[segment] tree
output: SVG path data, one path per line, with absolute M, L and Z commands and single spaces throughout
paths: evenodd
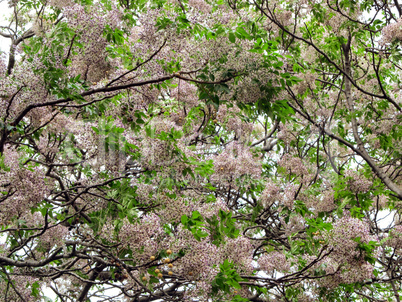
M 0 291 L 5 301 L 45 301 L 48 290 L 61 301 L 226 301 L 401 301 L 402 226 L 401 71 L 402 9 L 398 2 L 337 0 L 319 1 L 225 1 L 34 0 L 8 1 L 14 13 L 1 29 L 0 35 L 10 39 L 10 51 L 1 57 L 0 94 L 0 226 Z

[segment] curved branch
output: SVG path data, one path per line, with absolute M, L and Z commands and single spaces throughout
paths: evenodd
M 402 108 L 393 100 L 389 96 L 385 95 L 379 95 L 369 92 L 365 90 L 359 86 L 357 84 L 352 77 L 348 74 L 323 51 L 319 48 L 313 43 L 302 37 L 296 35 L 291 32 L 284 27 L 275 17 L 273 13 L 270 9 L 267 9 L 271 15 L 271 18 L 265 11 L 255 0 L 254 3 L 259 10 L 268 18 L 274 23 L 283 31 L 292 36 L 296 39 L 302 41 L 312 47 L 320 54 L 337 69 L 347 78 L 349 79 L 353 86 L 363 93 L 370 96 L 375 97 L 382 99 L 385 99 L 391 103 L 398 111 L 402 111 Z

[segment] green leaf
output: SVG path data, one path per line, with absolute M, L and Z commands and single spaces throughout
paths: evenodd
M 229 33 L 229 40 L 231 43 L 235 43 L 236 42 L 236 38 L 234 34 L 235 33 Z
M 37 297 L 35 298 L 39 298 L 40 291 L 39 293 L 40 286 L 38 281 L 36 281 L 32 284 L 31 285 L 31 292 L 32 296 Z
M 182 215 L 181 218 L 181 222 L 183 225 L 187 225 L 188 221 L 188 217 L 186 215 Z
M 216 295 L 220 290 L 226 293 L 230 293 L 232 292 L 231 288 L 241 289 L 239 282 L 244 281 L 237 272 L 234 267 L 234 264 L 230 262 L 226 259 L 220 266 L 220 272 L 216 276 L 212 283 L 212 292 Z

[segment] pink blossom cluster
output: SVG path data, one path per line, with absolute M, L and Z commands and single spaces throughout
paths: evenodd
M 327 98 L 323 97 L 319 104 L 318 102 L 317 104 L 317 100 L 309 95 L 308 95 L 303 98 L 303 106 L 308 110 L 309 114 L 314 115 L 316 116 L 316 120 L 320 122 L 324 122 L 330 118 L 333 111 L 330 107 L 333 101 L 334 100 L 330 98 L 332 97 L 338 97 L 336 96 L 332 96 L 332 95 Z M 314 89 L 316 85 L 315 84 L 314 79 L 316 78 L 313 78 L 313 82 L 309 84 L 310 89 Z M 303 83 L 305 82 L 301 82 L 299 83 Z M 309 76 L 312 77 L 313 75 Z
M 0 56 L 0 74 L 1 78 L 4 78 L 6 74 L 7 70 L 7 58 L 5 54 L 6 53 L 1 53 Z M 0 82 L 1 84 L 1 80 Z
M 36 205 L 46 197 L 50 192 L 48 185 L 45 180 L 45 173 L 40 168 L 36 167 L 31 168 L 20 166 L 19 161 L 20 154 L 11 148 L 7 148 L 4 152 L 4 164 L 10 168 L 10 172 L 5 172 L 0 183 L 0 187 L 4 187 L 1 189 L 12 196 L 1 203 L 0 218 L 0 223 L 4 223 L 12 218 L 16 215 L 21 215 L 30 210 L 30 208 Z
M 8 248 L 6 244 L 4 243 L 0 243 L 0 256 L 5 256 L 7 254 L 8 250 Z
M 243 142 L 247 142 L 251 133 L 253 129 L 253 124 L 241 120 L 240 115 L 239 117 L 240 111 L 237 106 L 230 107 L 225 104 L 220 106 L 218 111 L 216 115 L 216 119 L 219 124 L 223 124 L 225 126 L 225 130 L 235 133 L 236 137 L 240 138 Z
M 210 218 L 214 215 L 218 217 L 220 211 L 228 212 L 230 210 L 225 201 L 221 198 L 217 198 L 216 202 L 210 203 L 198 203 L 197 207 L 200 213 L 203 217 Z
M 358 247 L 359 243 L 367 244 L 371 241 L 376 241 L 374 236 L 370 235 L 369 226 L 363 221 L 347 214 L 334 223 L 332 230 L 323 234 L 319 239 L 328 244 L 328 249 L 332 252 L 318 264 L 329 276 L 318 281 L 318 283 L 329 288 L 333 288 L 342 283 L 347 283 L 360 282 L 373 277 L 374 266 L 365 260 L 365 252 Z M 374 255 L 377 253 L 374 250 Z
M 195 202 L 189 198 L 183 197 L 171 198 L 162 192 L 158 197 L 156 201 L 159 205 L 156 211 L 156 213 L 161 219 L 162 224 L 167 223 L 176 223 L 180 221 L 182 215 L 191 215 L 192 211 L 197 210 L 198 203 Z
M 279 199 L 280 199 L 280 194 L 282 191 L 278 185 L 271 180 L 268 180 L 265 185 L 265 187 L 261 194 L 260 199 L 261 204 L 265 207 L 263 208 L 268 208 L 273 204 Z
M 353 192 L 360 193 L 364 193 L 368 191 L 371 187 L 373 182 L 369 180 L 362 175 L 356 172 L 351 170 L 347 170 L 344 174 L 344 176 L 348 178 L 347 182 L 349 187 Z
M 243 145 L 237 142 L 233 142 L 226 146 L 225 150 L 214 159 L 214 166 L 215 172 L 212 177 L 214 181 L 221 182 L 233 182 L 239 177 L 247 175 L 254 178 L 259 178 L 261 174 L 261 164 L 258 159 L 255 158 L 251 152 L 251 150 Z
M 373 274 L 374 266 L 364 261 L 359 261 L 351 263 L 347 263 L 341 264 L 330 257 L 328 257 L 312 267 L 318 268 L 324 271 L 327 276 L 323 278 L 316 281 L 321 287 L 325 287 L 330 289 L 336 288 L 339 284 L 343 283 L 348 284 L 356 282 L 364 282 L 365 280 L 373 278 Z
M 191 288 L 185 291 L 183 298 L 183 301 L 187 302 L 191 302 L 195 300 L 198 301 L 204 302 L 208 302 L 209 300 L 208 296 L 210 296 L 211 291 L 212 287 L 211 283 L 207 281 L 199 281 L 198 283 L 197 281 L 197 285 L 195 288 Z
M 185 81 L 179 80 L 177 86 L 171 90 L 170 95 L 170 97 L 174 98 L 177 102 L 182 103 L 187 108 L 191 108 L 198 105 L 197 88 L 196 86 L 190 83 Z
M 279 131 L 277 137 L 277 138 L 282 141 L 286 144 L 289 144 L 290 142 L 295 140 L 297 136 L 296 135 L 291 127 L 293 127 L 288 123 L 281 123 L 279 127 Z
M 402 41 L 402 18 L 400 18 L 394 23 L 390 24 L 386 26 L 382 29 L 382 38 L 381 43 L 384 44 L 390 43 L 396 40 L 401 41 Z
M 307 207 L 313 211 L 317 215 L 321 212 L 330 212 L 337 208 L 337 203 L 336 205 L 334 197 L 334 193 L 330 188 L 326 190 L 323 190 L 323 192 L 318 193 L 314 196 L 313 196 L 306 194 L 301 194 L 301 198 L 305 203 Z
M 205 238 L 200 241 L 195 240 L 188 230 L 182 229 L 180 225 L 176 236 L 169 245 L 171 250 L 177 251 L 180 250 L 185 250 L 185 255 L 175 261 L 175 265 L 173 271 L 187 279 L 197 281 L 195 284 L 187 289 L 186 296 L 191 302 L 191 297 L 204 298 L 210 297 L 211 293 L 211 282 L 219 271 L 219 266 L 226 258 L 234 263 L 238 271 L 249 274 L 253 271 L 252 258 L 252 248 L 250 240 L 242 236 L 234 239 L 225 238 L 226 243 L 218 247 L 210 242 L 209 237 Z
M 74 29 L 79 36 L 80 42 L 84 45 L 84 49 L 77 49 L 80 55 L 76 56 L 70 68 L 71 75 L 87 75 L 89 80 L 96 84 L 97 82 L 105 77 L 105 73 L 109 71 L 111 67 L 105 59 L 106 55 L 105 49 L 107 44 L 106 40 L 103 36 L 103 31 L 107 25 L 114 29 L 119 25 L 121 18 L 121 11 L 115 6 L 109 11 L 104 8 L 100 3 L 97 10 L 93 10 L 90 15 L 86 12 L 87 8 L 78 4 L 71 6 L 67 6 L 63 8 L 63 14 L 67 19 L 70 27 Z
M 305 218 L 301 215 L 296 213 L 292 213 L 289 218 L 289 221 L 287 222 L 281 217 L 280 221 L 282 222 L 281 223 L 284 227 L 285 234 L 286 236 L 290 236 L 304 231 L 306 227 Z
M 402 252 L 402 225 L 397 225 L 393 227 L 385 243 L 386 243 L 386 245 L 391 247 L 395 249 L 397 252 L 398 253 Z
M 262 254 L 257 261 L 258 264 L 261 270 L 270 275 L 271 275 L 275 272 L 287 273 L 290 269 L 290 263 L 289 261 L 283 253 L 276 251 L 268 253 L 266 253 Z
M 210 4 L 209 5 L 206 1 L 198 0 L 189 0 L 188 3 L 189 7 L 191 7 L 194 11 L 195 13 L 200 12 L 207 14 L 211 13 L 212 8 Z
M 123 223 L 117 234 L 115 232 L 115 226 L 110 222 L 105 224 L 102 230 L 101 236 L 106 239 L 112 241 L 117 240 L 134 251 L 135 251 L 135 258 L 141 262 L 149 260 L 150 256 L 155 255 L 160 247 L 158 242 L 160 238 L 164 233 L 162 226 L 160 224 L 160 218 L 154 214 L 149 214 L 142 217 L 138 223 L 130 223 L 127 219 L 123 219 Z
M 239 273 L 250 274 L 254 271 L 253 260 L 253 245 L 252 241 L 248 238 L 243 236 L 238 237 L 233 239 L 230 238 L 226 239 L 226 243 L 223 252 L 222 259 L 227 259 L 231 262 L 235 264 Z
M 300 185 L 294 183 L 280 184 L 270 180 L 267 181 L 264 189 L 261 194 L 260 199 L 261 204 L 266 208 L 268 208 L 275 204 L 281 207 L 285 206 L 290 209 L 293 209 L 294 205 L 295 197 L 299 200 L 303 201 L 309 207 L 316 206 L 322 207 L 327 204 L 327 203 L 318 197 L 316 199 L 312 197 L 302 190 L 299 191 Z
M 0 108 L 0 117 L 7 123 L 11 123 L 20 112 L 28 105 L 45 101 L 46 100 L 54 100 L 54 96 L 50 96 L 43 79 L 32 71 L 43 68 L 43 63 L 39 61 L 38 54 L 31 64 L 28 62 L 23 66 L 17 64 L 13 70 L 13 76 L 16 78 L 4 77 L 0 78 L 0 86 L 1 90 L 0 99 L 0 104 L 3 104 Z M 33 126 L 39 125 L 36 121 L 42 110 L 31 110 L 26 116 Z M 8 108 L 8 113 L 6 118 L 6 108 Z
M 334 249 L 333 254 L 342 262 L 353 261 L 362 257 L 361 252 L 357 249 L 358 243 L 354 239 L 360 236 L 360 241 L 364 243 L 368 243 L 369 241 L 374 239 L 370 234 L 369 227 L 366 223 L 358 219 L 345 215 L 333 224 L 333 229 L 323 237 L 328 241 L 329 246 Z
M 141 150 L 142 156 L 141 160 L 142 164 L 145 168 L 152 169 L 159 169 L 166 166 L 173 164 L 178 161 L 177 155 L 174 151 L 174 147 L 167 141 L 157 139 L 147 138 L 141 142 L 142 146 Z
M 198 241 L 195 239 L 191 232 L 180 227 L 177 234 L 170 245 L 171 249 L 176 251 L 183 250 L 185 251 L 185 255 L 177 260 L 176 272 L 190 280 L 213 280 L 219 269 L 216 267 L 221 263 L 222 259 L 221 249 L 211 243 L 208 237 Z
M 310 72 L 305 72 L 307 73 L 302 73 L 298 74 L 298 77 L 302 79 L 302 81 L 296 85 L 294 89 L 298 93 L 302 95 L 303 94 L 309 89 L 314 90 L 316 87 L 315 81 L 317 76 Z
M 309 175 L 309 172 L 303 161 L 303 160 L 298 157 L 293 156 L 289 154 L 285 154 L 281 159 L 278 164 L 282 167 L 286 169 L 286 171 L 292 174 L 294 174 L 301 177 Z
M 53 223 L 52 219 L 52 215 L 49 215 L 45 218 L 40 212 L 26 212 L 18 217 L 18 220 L 12 222 L 13 227 L 17 229 L 22 227 L 23 225 L 23 229 L 34 229 L 36 234 L 41 234 L 41 235 L 35 238 L 34 242 L 35 248 L 32 252 L 33 257 L 45 257 L 49 255 L 56 247 L 64 247 L 65 243 L 65 240 L 71 238 L 71 233 L 68 227 L 61 223 Z M 41 231 L 46 223 L 47 218 L 47 223 L 46 228 L 43 233 Z M 83 227 L 80 233 L 85 233 L 85 227 Z
M 42 236 L 40 236 L 39 241 L 39 245 L 41 248 L 48 249 L 49 251 L 55 247 L 62 247 L 64 244 L 64 240 L 66 240 L 69 234 L 69 230 L 68 227 L 58 224 L 59 225 L 54 225 L 48 228 Z
M 54 6 L 58 8 L 62 8 L 67 6 L 71 6 L 74 5 L 74 2 L 70 0 L 51 0 L 50 3 L 50 5 Z
M 8 282 L 3 282 L 5 281 L 0 282 L 0 294 L 8 299 L 3 301 L 19 301 L 34 302 L 38 301 L 38 297 L 32 295 L 32 286 L 36 281 L 40 284 L 44 283 L 40 279 L 31 276 L 23 275 L 19 275 L 15 274 L 17 275 L 12 275 L 11 280 L 13 282 L 13 286 L 9 286 Z
M 364 282 L 365 280 L 373 278 L 373 274 L 374 266 L 367 262 L 363 260 L 355 261 L 351 263 L 346 262 L 342 263 L 335 259 L 330 255 L 316 262 L 317 259 L 313 256 L 305 257 L 309 264 L 310 263 L 315 262 L 309 270 L 313 273 L 313 271 L 322 273 L 324 277 L 315 280 L 314 282 L 321 287 L 324 287 L 330 290 L 336 288 L 340 283 L 348 284 L 358 282 Z

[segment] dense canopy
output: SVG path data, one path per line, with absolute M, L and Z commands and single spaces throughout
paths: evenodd
M 397 0 L 151 0 L 8 0 L 12 14 L 0 24 L 0 35 L 8 39 L 10 50 L 0 55 L 0 297 L 0 301 L 59 301 L 63 302 L 110 301 L 401 301 L 402 255 L 402 7 Z

